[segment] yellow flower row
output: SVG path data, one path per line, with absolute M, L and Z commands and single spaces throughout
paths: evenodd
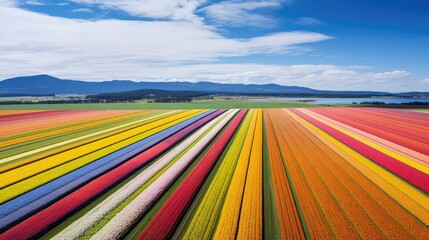
M 253 114 L 249 128 L 246 137 L 245 142 L 242 149 L 231 181 L 221 213 L 216 231 L 213 239 L 234 239 L 236 235 L 237 230 L 240 216 L 241 207 L 246 181 L 247 171 L 249 163 L 256 126 L 257 114 Z
M 255 110 L 250 110 L 243 122 L 225 156 L 217 172 L 197 209 L 195 214 L 184 236 L 184 239 L 210 239 L 213 235 L 220 212 L 223 203 L 235 168 L 249 127 L 251 119 L 255 112 Z
M 263 132 L 262 111 L 260 108 L 257 113 L 257 119 L 255 132 L 252 147 L 252 151 L 250 156 L 250 160 L 247 177 L 245 190 L 241 210 L 239 226 L 237 238 L 240 239 L 262 239 L 263 235 L 263 197 L 262 192 L 263 188 L 262 181 L 262 138 Z

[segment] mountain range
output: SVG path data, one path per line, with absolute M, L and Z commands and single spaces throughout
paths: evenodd
M 98 82 L 88 82 L 84 81 L 60 79 L 49 75 L 36 75 L 34 76 L 26 76 L 7 79 L 0 81 L 0 95 L 4 96 L 17 95 L 40 95 L 45 94 L 49 95 L 56 94 L 96 94 L 122 92 L 146 89 L 151 89 L 173 91 L 194 91 L 199 92 L 222 93 L 249 94 L 280 95 L 284 94 L 293 95 L 319 95 L 368 96 L 390 96 L 397 95 L 386 92 L 368 91 L 334 91 L 318 90 L 304 87 L 294 86 L 284 86 L 276 84 L 225 84 L 209 82 L 138 82 L 127 80 L 117 80 Z M 429 93 L 424 93 L 415 92 L 411 93 L 403 93 L 399 95 L 429 96 Z

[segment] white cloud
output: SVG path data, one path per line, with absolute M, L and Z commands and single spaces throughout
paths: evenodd
M 77 3 L 93 5 L 99 6 L 103 8 L 119 10 L 127 13 L 134 16 L 145 17 L 159 19 L 186 20 L 187 21 L 198 21 L 200 18 L 193 13 L 201 3 L 205 2 L 205 0 L 70 0 Z
M 36 71 L 50 71 L 62 70 L 70 72 L 79 71 L 89 68 L 100 69 L 115 69 L 120 77 L 124 69 L 138 69 L 142 66 L 157 65 L 161 64 L 168 65 L 187 62 L 215 61 L 222 57 L 237 56 L 245 56 L 253 54 L 276 54 L 293 53 L 300 44 L 316 42 L 326 40 L 329 36 L 317 33 L 307 32 L 286 32 L 253 38 L 243 39 L 226 38 L 208 26 L 196 23 L 179 21 L 170 22 L 165 21 L 80 20 L 62 18 L 44 15 L 16 8 L 6 8 L 0 7 L 0 32 L 7 33 L 1 36 L 0 47 L 0 73 L 12 72 L 16 75 Z M 100 73 L 100 77 L 108 77 Z
M 295 49 L 296 45 L 304 42 L 301 41 L 305 38 L 307 42 L 318 42 L 324 40 L 331 39 L 331 37 L 322 34 L 310 32 L 297 31 L 293 32 L 283 32 L 264 36 L 260 37 L 255 37 L 248 40 L 247 43 L 250 51 L 254 51 L 256 53 L 263 51 L 266 53 L 274 53 L 272 54 L 280 53 L 284 53 L 289 51 Z M 269 46 L 268 48 L 267 43 Z
M 410 91 L 420 87 L 424 81 L 412 78 L 409 72 L 402 70 L 396 70 L 389 72 L 374 73 L 364 67 L 324 65 L 279 65 L 257 64 L 224 64 L 216 63 L 220 58 L 234 56 L 246 56 L 254 54 L 291 54 L 301 51 L 302 44 L 322 41 L 331 38 L 322 34 L 310 32 L 282 32 L 264 36 L 244 39 L 227 38 L 212 28 L 199 22 L 185 21 L 149 21 L 87 20 L 69 19 L 43 15 L 17 8 L 0 7 L 0 56 L 0 79 L 22 75 L 45 73 L 64 78 L 90 80 L 124 79 L 158 81 L 206 81 L 248 83 L 276 83 L 284 85 L 296 85 L 321 89 L 352 90 Z
M 31 0 L 33 1 L 26 1 L 24 2 L 26 5 L 39 6 L 45 5 L 46 4 L 39 1 Z
M 321 25 L 325 24 L 321 21 L 315 18 L 309 17 L 303 17 L 299 18 L 296 22 L 296 24 L 303 25 Z
M 205 13 L 205 15 L 216 23 L 220 25 L 225 25 L 237 27 L 249 26 L 264 27 L 271 27 L 277 24 L 276 20 L 266 15 L 255 12 L 255 11 L 263 9 L 272 8 L 280 8 L 285 3 L 287 3 L 291 1 L 275 0 L 253 0 L 251 1 L 224 1 L 214 4 L 210 5 L 199 10 L 201 12 Z
M 374 76 L 375 78 L 386 79 L 391 79 L 402 78 L 410 76 L 410 73 L 406 71 L 398 70 L 394 70 L 394 71 L 379 73 L 375 74 Z
M 78 9 L 73 9 L 72 12 L 75 13 L 92 13 L 93 11 L 92 9 L 88 8 L 76 8 Z

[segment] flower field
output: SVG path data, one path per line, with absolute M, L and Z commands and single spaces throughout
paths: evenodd
M 397 109 L 335 107 L 331 108 L 257 109 L 129 110 L 8 110 L 0 111 L 0 239 L 194 239 L 429 239 L 429 114 Z

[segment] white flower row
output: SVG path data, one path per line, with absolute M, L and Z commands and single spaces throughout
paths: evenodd
M 173 165 L 132 201 L 121 211 L 117 214 L 92 237 L 92 239 L 120 239 L 128 230 L 148 209 L 168 188 L 195 158 L 210 142 L 232 117 L 238 110 L 229 110 L 225 116 L 219 123 L 220 116 L 211 122 L 219 122 L 215 127 L 211 130 L 187 152 Z
M 102 202 L 78 219 L 54 237 L 53 239 L 74 239 L 78 238 L 101 220 L 111 211 L 115 209 L 118 205 L 131 195 L 158 172 L 172 161 L 177 156 L 182 152 L 212 126 L 216 123 L 215 119 L 205 125 L 177 146 L 170 151 L 149 167 L 117 191 L 111 195 Z

